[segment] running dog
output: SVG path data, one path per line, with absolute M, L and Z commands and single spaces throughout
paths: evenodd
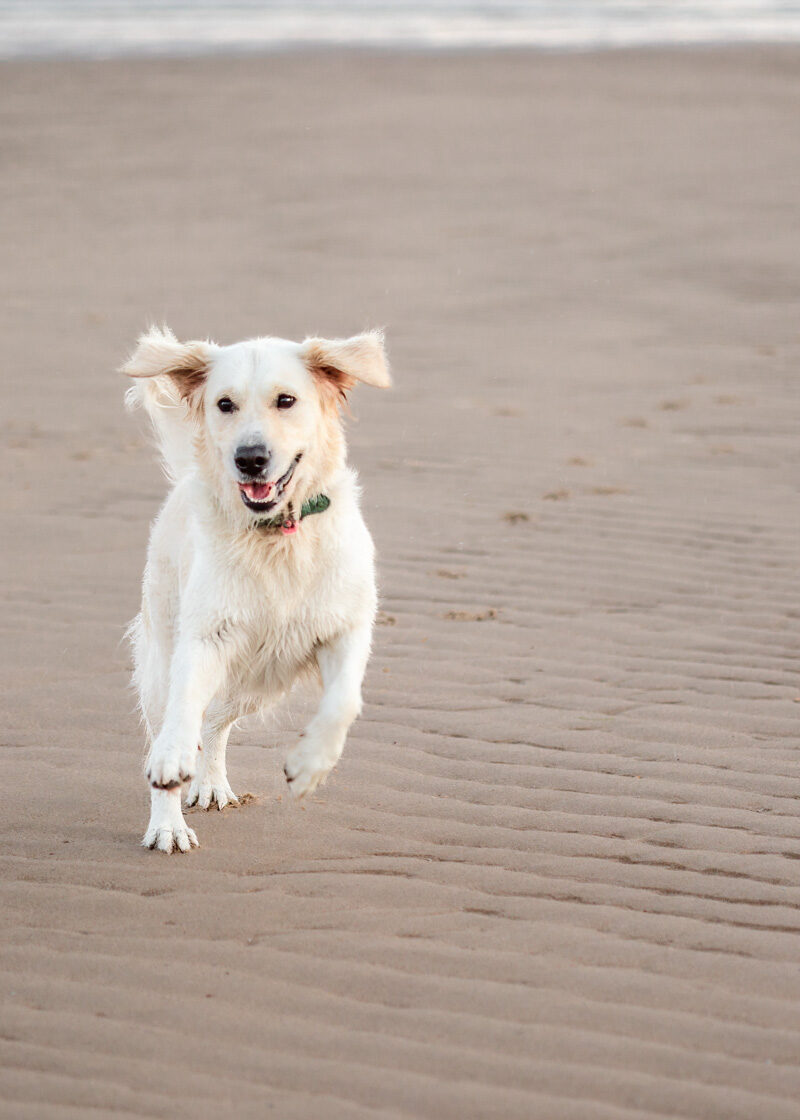
M 361 515 L 355 473 L 346 466 L 346 448 L 340 412 L 347 393 L 357 382 L 388 389 L 390 377 L 381 333 L 370 332 L 344 340 L 306 339 L 302 344 L 268 336 L 223 347 L 207 341 L 180 342 L 165 328 L 145 332 L 122 372 L 135 380 L 126 397 L 129 407 L 144 406 L 155 429 L 171 490 L 151 530 L 139 615 L 131 625 L 135 683 L 148 742 L 145 772 L 151 787 L 151 816 L 142 844 L 164 852 L 187 851 L 199 841 L 181 813 L 181 786 L 189 782 L 186 804 L 208 809 L 238 802 L 226 775 L 226 747 L 232 723 L 272 705 L 302 677 L 314 676 L 322 683 L 319 707 L 283 767 L 292 795 L 301 799 L 323 783 L 341 756 L 348 729 L 361 710 L 361 685 L 369 655 L 376 603 L 373 543 Z

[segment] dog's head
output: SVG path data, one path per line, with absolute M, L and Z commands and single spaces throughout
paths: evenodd
M 359 381 L 382 388 L 391 385 L 381 333 L 370 332 L 344 340 L 308 338 L 302 344 L 275 338 L 260 338 L 227 346 L 206 342 L 180 343 L 168 330 L 152 329 L 141 337 L 134 354 L 122 370 L 131 377 L 159 381 L 167 394 L 183 402 L 170 419 L 190 426 L 197 464 L 212 484 L 221 503 L 254 520 L 277 516 L 291 505 L 297 510 L 306 497 L 323 490 L 327 479 L 344 463 L 344 446 L 339 411 L 348 391 Z M 157 428 L 159 424 L 158 410 L 152 410 Z

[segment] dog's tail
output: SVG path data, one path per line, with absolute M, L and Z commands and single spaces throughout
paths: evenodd
M 193 469 L 194 463 L 192 426 L 187 416 L 187 410 L 170 378 L 164 375 L 143 379 L 137 379 L 125 394 L 126 409 L 133 411 L 142 407 L 152 423 L 165 472 L 172 482 L 176 482 Z

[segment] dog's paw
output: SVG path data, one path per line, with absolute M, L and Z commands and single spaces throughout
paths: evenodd
M 167 826 L 157 827 L 149 827 L 143 838 L 142 843 L 145 848 L 158 850 L 167 853 L 175 851 L 188 852 L 193 847 L 198 847 L 199 843 L 195 831 L 184 824 L 180 827 Z
M 228 805 L 239 806 L 239 800 L 232 790 L 225 776 L 215 775 L 207 776 L 196 776 L 192 782 L 187 793 L 186 802 L 186 807 L 197 806 L 202 809 L 207 810 L 214 806 L 220 811 Z
M 312 793 L 325 781 L 335 765 L 338 758 L 331 759 L 329 755 L 314 746 L 307 740 L 297 745 L 288 755 L 284 767 L 284 771 L 290 791 L 295 798 L 300 799 Z
M 153 745 L 146 766 L 146 776 L 152 788 L 167 791 L 179 788 L 182 783 L 193 778 L 196 770 L 198 747 L 178 744 L 169 741 L 164 743 L 160 736 Z
M 176 850 L 186 852 L 199 845 L 195 832 L 187 826 L 182 815 L 178 790 L 170 792 L 153 790 L 151 794 L 151 812 L 149 824 L 142 842 L 144 847 L 170 853 Z

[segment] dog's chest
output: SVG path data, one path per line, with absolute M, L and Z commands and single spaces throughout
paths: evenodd
M 297 674 L 305 670 L 314 659 L 316 649 L 341 631 L 344 615 L 341 589 L 333 587 L 324 580 L 274 581 L 258 588 L 258 594 L 250 596 L 236 673 L 245 689 L 257 691 L 289 688 Z

